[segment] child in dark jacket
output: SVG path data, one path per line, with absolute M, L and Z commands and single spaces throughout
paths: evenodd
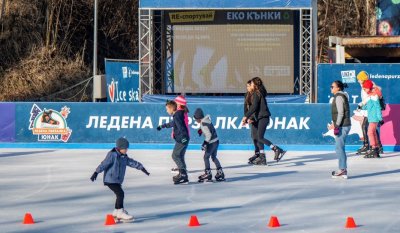
M 184 110 L 178 110 L 177 105 L 175 101 L 168 101 L 166 104 L 166 110 L 168 114 L 173 116 L 173 120 L 168 123 L 158 126 L 157 129 L 159 131 L 163 128 L 173 128 L 173 132 L 174 138 L 176 142 L 172 153 L 172 157 L 177 166 L 179 170 L 179 174 L 173 177 L 174 184 L 186 184 L 189 182 L 187 172 L 185 160 L 185 153 L 187 149 L 190 138 L 189 137 L 189 130 L 185 123 L 185 114 Z
M 116 142 L 116 146 L 108 153 L 106 157 L 97 168 L 91 177 L 92 182 L 96 180 L 99 173 L 104 172 L 103 181 L 105 186 L 107 186 L 115 193 L 116 197 L 115 208 L 113 213 L 113 217 L 118 220 L 125 221 L 133 221 L 134 217 L 128 214 L 123 205 L 124 197 L 124 192 L 121 186 L 124 180 L 125 172 L 127 166 L 140 170 L 147 175 L 151 175 L 147 171 L 142 164 L 128 157 L 126 153 L 127 153 L 129 147 L 129 143 L 127 139 L 120 137 Z
M 215 165 L 217 170 L 217 173 L 215 177 L 216 181 L 225 181 L 225 176 L 222 169 L 221 165 L 217 157 L 217 152 L 219 144 L 219 140 L 215 128 L 212 123 L 209 115 L 205 116 L 201 108 L 197 108 L 194 114 L 194 118 L 196 122 L 200 124 L 200 129 L 198 130 L 199 136 L 204 135 L 205 139 L 202 145 L 202 149 L 204 153 L 205 173 L 199 177 L 199 182 L 212 182 L 212 176 L 209 159 L 211 158 Z

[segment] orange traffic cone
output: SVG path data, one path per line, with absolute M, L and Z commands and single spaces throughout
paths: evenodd
M 346 223 L 345 228 L 356 228 L 357 226 L 353 217 L 348 217 Z
M 106 216 L 105 225 L 115 225 L 116 223 L 114 217 L 110 214 L 109 214 Z
M 31 213 L 26 213 L 23 220 L 23 224 L 34 224 L 34 221 L 32 216 Z
M 271 216 L 268 226 L 271 228 L 275 228 L 280 227 L 280 224 L 278 219 L 277 216 Z
M 200 224 L 196 215 L 192 215 L 190 218 L 190 220 L 188 226 L 191 227 L 196 227 L 200 226 Z

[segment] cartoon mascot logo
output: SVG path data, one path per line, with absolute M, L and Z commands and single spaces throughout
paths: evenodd
M 41 109 L 35 104 L 32 106 L 31 113 L 29 129 L 32 131 L 33 135 L 38 135 L 38 141 L 57 141 L 68 142 L 69 139 L 72 133 L 72 129 L 68 128 L 66 120 L 70 112 L 70 108 L 64 106 L 60 112 L 52 109 Z

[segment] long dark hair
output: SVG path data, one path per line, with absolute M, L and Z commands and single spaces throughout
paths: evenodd
M 252 103 L 252 92 L 247 91 L 245 98 L 245 102 L 247 106 L 250 106 Z M 252 80 L 248 80 L 246 85 L 251 85 Z
M 336 80 L 332 83 L 335 83 L 339 89 L 341 91 L 342 91 L 346 88 L 348 88 L 348 87 L 347 83 L 343 83 L 343 82 L 339 80 Z
M 261 79 L 262 78 L 256 77 L 255 77 L 251 79 L 251 82 L 255 84 L 256 90 L 255 88 L 256 93 L 260 94 L 265 97 L 267 95 L 267 91 Z

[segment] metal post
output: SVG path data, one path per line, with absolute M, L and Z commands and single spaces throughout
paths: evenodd
M 97 20 L 97 16 L 98 0 L 94 0 L 94 30 L 93 34 L 94 36 L 93 44 L 93 83 L 94 83 L 94 79 L 96 79 L 97 71 L 97 27 L 98 29 Z M 93 102 L 95 102 L 95 99 L 93 94 Z M 93 85 L 93 86 L 94 87 L 96 85 Z M 94 91 L 93 92 L 94 94 Z
M 93 51 L 93 75 L 94 77 L 97 73 L 97 26 L 97 16 L 98 0 L 94 0 L 94 34 Z

